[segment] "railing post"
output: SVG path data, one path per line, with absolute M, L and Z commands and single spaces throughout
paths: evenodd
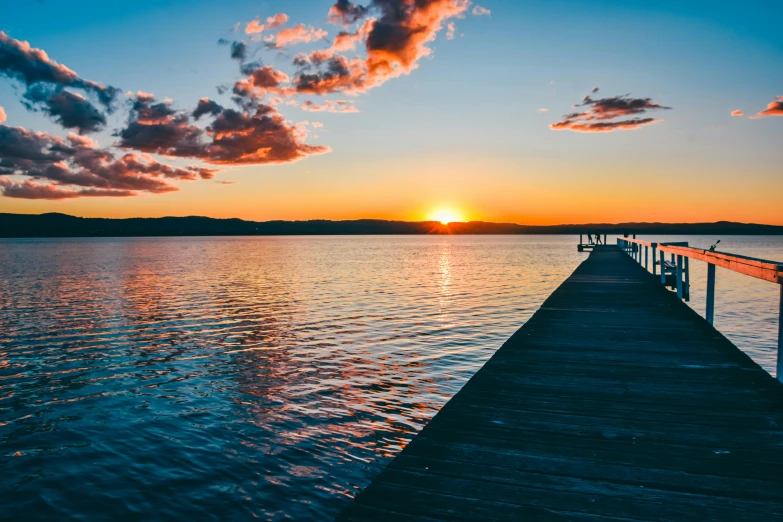
M 715 283 L 716 268 L 714 264 L 708 262 L 706 297 L 706 319 L 710 324 L 714 324 L 714 305 Z
M 676 255 L 676 290 L 678 298 L 683 299 L 683 283 L 682 279 L 683 271 L 683 255 Z
M 645 245 L 644 250 L 645 254 L 644 265 L 645 270 L 649 270 L 649 249 L 647 245 Z
M 687 256 L 683 256 L 684 258 L 684 296 L 686 301 L 690 301 L 690 294 L 689 271 L 689 259 Z
M 780 288 L 779 316 L 778 319 L 778 346 L 777 361 L 776 376 L 779 381 L 783 382 L 783 284 L 779 284 Z
M 665 284 L 665 252 L 661 250 L 659 253 L 660 258 L 661 278 L 661 284 Z
M 653 275 L 657 275 L 656 266 L 657 268 L 656 261 L 656 248 L 657 244 L 653 242 L 652 247 L 652 251 L 653 271 L 652 270 Z

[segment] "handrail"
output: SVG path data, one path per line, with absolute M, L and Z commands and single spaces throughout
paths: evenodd
M 664 252 L 685 256 L 712 264 L 746 275 L 778 284 L 783 284 L 783 264 L 771 261 L 728 253 L 707 250 L 690 247 L 672 246 L 668 244 L 660 244 L 659 249 Z
M 710 324 L 714 324 L 714 303 L 716 272 L 715 267 L 719 266 L 741 274 L 778 284 L 780 288 L 780 298 L 778 324 L 778 349 L 776 369 L 776 378 L 783 383 L 783 263 L 729 253 L 690 247 L 687 242 L 647 242 L 633 238 L 617 238 L 617 245 L 648 269 L 648 247 L 653 249 L 653 272 L 655 276 L 657 264 L 661 265 L 661 283 L 667 284 L 667 272 L 675 277 L 675 283 L 678 297 L 688 299 L 689 291 L 689 258 L 705 262 L 708 266 L 706 296 L 706 319 Z M 665 263 L 665 253 L 669 253 L 676 262 L 675 268 Z M 655 263 L 655 250 L 658 249 L 660 261 Z M 642 245 L 645 249 L 642 257 Z

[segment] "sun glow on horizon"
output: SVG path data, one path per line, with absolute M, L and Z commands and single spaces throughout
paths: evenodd
M 444 208 L 440 208 L 435 211 L 431 214 L 430 219 L 434 221 L 439 221 L 443 225 L 447 225 L 453 222 L 460 222 L 464 221 L 463 217 L 456 211 L 452 209 Z

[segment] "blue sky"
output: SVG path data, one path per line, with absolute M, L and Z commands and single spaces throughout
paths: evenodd
M 492 14 L 455 19 L 456 39 L 447 41 L 444 28 L 430 44 L 433 54 L 420 60 L 418 68 L 355 97 L 334 94 L 326 99 L 355 99 L 358 114 L 309 113 L 286 105 L 279 110 L 291 121 L 316 120 L 324 124 L 308 136 L 308 143 L 328 145 L 333 151 L 286 164 L 223 167 L 215 179 L 237 181 L 236 185 L 216 185 L 210 180 L 182 183 L 177 192 L 129 198 L 77 198 L 61 201 L 0 198 L 0 210 L 18 212 L 60 211 L 82 215 L 145 215 L 198 214 L 264 219 L 380 217 L 418 219 L 443 206 L 457 209 L 465 218 L 536 222 L 726 219 L 783 223 L 781 173 L 783 118 L 748 119 L 783 92 L 783 32 L 769 2 L 636 2 L 556 1 L 518 2 L 491 0 L 478 2 Z M 0 29 L 16 40 L 26 40 L 88 79 L 130 91 L 140 90 L 171 99 L 184 110 L 206 96 L 227 104 L 228 95 L 218 96 L 216 85 L 231 85 L 241 75 L 218 38 L 236 39 L 246 35 L 231 32 L 232 25 L 285 11 L 291 22 L 323 27 L 333 35 L 341 28 L 325 23 L 330 2 L 144 1 L 112 5 L 100 1 L 16 2 L 4 8 Z M 664 121 L 625 132 L 579 133 L 548 128 L 597 85 L 602 96 L 630 94 L 673 108 L 654 115 Z M 9 117 L 4 124 L 65 135 L 62 130 L 42 114 L 29 112 L 18 102 L 24 87 L 0 78 L 0 103 Z M 264 63 L 293 75 L 289 61 L 294 54 L 326 46 L 322 43 L 259 53 Z M 94 137 L 104 146 L 112 145 L 111 129 L 123 126 L 128 112 L 115 111 L 106 130 Z M 170 163 L 184 166 L 192 161 L 174 158 Z M 734 109 L 743 110 L 747 117 L 729 116 Z

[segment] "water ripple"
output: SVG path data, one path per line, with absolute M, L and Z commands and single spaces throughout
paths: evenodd
M 0 243 L 0 509 L 5 517 L 46 519 L 87 518 L 202 519 L 206 512 L 222 519 L 308 520 L 330 518 L 375 475 L 528 317 L 581 260 L 572 237 L 478 237 L 172 238 L 53 240 L 7 240 Z M 743 330 L 738 324 L 768 296 L 728 281 L 717 316 L 739 337 L 750 335 L 756 344 L 770 343 L 766 328 Z

